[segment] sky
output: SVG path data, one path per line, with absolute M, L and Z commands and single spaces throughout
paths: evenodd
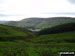
M 60 16 L 58 17 L 62 16 L 66 17 L 64 16 L 69 17 L 75 17 L 75 0 L 0 0 L 0 20 L 5 20 L 10 21 L 14 20 L 13 21 L 23 20 L 21 19 L 32 17 L 41 17 L 45 18 L 50 17 L 56 17 Z

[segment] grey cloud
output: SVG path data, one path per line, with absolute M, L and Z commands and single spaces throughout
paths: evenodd
M 25 16 L 23 15 L 18 14 L 14 15 L 16 14 L 12 15 L 0 14 L 0 17 L 4 17 L 15 16 Z
M 47 13 L 41 13 L 44 14 L 53 14 L 64 15 L 75 15 L 75 12 L 47 12 L 49 13 L 45 12 Z
M 70 3 L 75 4 L 75 0 L 68 0 Z
M 0 17 L 7 17 L 9 15 L 1 14 L 0 13 Z
M 75 15 L 75 12 L 59 12 L 61 13 L 57 13 L 55 14 L 59 14 L 70 15 Z

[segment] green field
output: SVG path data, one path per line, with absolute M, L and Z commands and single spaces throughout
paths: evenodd
M 59 56 L 58 52 L 63 51 L 71 52 L 72 50 L 72 52 L 75 51 L 75 43 L 64 43 L 50 44 L 38 44 L 34 43 L 20 42 L 15 43 L 17 42 L 0 42 L 0 56 Z
M 53 34 L 46 34 L 37 36 L 36 33 L 34 36 L 34 33 L 28 30 L 26 30 L 22 28 L 18 28 L 10 26 L 0 25 L 0 56 L 59 56 L 58 52 L 75 52 L 75 30 L 68 32 L 59 33 Z
M 75 43 L 75 31 L 71 31 L 73 32 L 67 32 L 63 33 L 53 34 L 42 35 L 37 38 L 35 38 L 31 39 L 32 42 L 39 43 L 47 43 L 45 44 L 49 43 L 53 42 L 51 43 L 56 42 L 54 43 L 66 42 Z

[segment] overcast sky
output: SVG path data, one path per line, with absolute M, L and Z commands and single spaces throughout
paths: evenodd
M 75 0 L 0 0 L 0 20 L 19 20 L 30 17 L 49 17 L 64 16 L 71 17 L 75 17 Z

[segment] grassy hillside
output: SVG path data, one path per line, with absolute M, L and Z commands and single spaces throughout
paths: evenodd
M 51 34 L 60 33 L 73 31 L 75 30 L 75 23 L 67 23 L 65 24 L 59 25 L 49 28 L 44 29 L 39 32 L 40 35 Z
M 45 28 L 51 27 L 54 26 L 61 24 L 68 23 L 75 23 L 75 18 L 67 17 L 54 17 L 50 18 L 30 18 L 24 19 L 20 21 L 15 22 L 17 21 L 11 21 L 4 24 L 7 25 L 20 27 L 24 27 L 22 28 L 28 27 L 29 27 L 29 26 L 33 28 L 33 27 L 42 29 Z M 31 29 L 31 28 L 30 27 L 30 29 Z
M 29 43 L 21 42 L 17 43 L 13 42 L 0 42 L 0 56 L 59 56 L 58 52 L 63 51 L 71 52 L 72 50 L 72 52 L 75 51 L 75 43 L 56 43 L 50 44 L 52 43 L 48 44 L 44 44 L 38 43 L 40 44 L 34 43 Z
M 70 51 L 75 52 L 75 30 L 70 31 L 66 32 L 49 34 L 42 35 L 35 37 L 35 35 L 30 31 L 26 30 L 22 28 L 14 27 L 10 26 L 0 25 L 0 56 L 59 56 L 58 52 L 63 51 L 70 52 L 72 52 Z M 67 28 L 71 29 L 75 29 L 72 27 L 74 24 L 75 23 L 70 23 L 72 24 L 69 24 Z M 18 40 L 19 41 L 14 41 L 14 40 Z M 59 29 L 58 25 L 57 28 L 58 29 Z M 60 26 L 63 27 L 63 25 Z M 28 40 L 29 41 L 26 40 L 27 38 Z M 36 38 L 33 38 L 34 37 Z M 13 41 L 10 41 L 11 40 Z
M 58 34 L 53 34 L 45 35 L 41 35 L 40 37 L 32 39 L 32 41 L 30 42 L 23 41 L 25 42 L 21 41 L 17 42 L 7 42 L 3 41 L 5 42 L 1 41 L 3 42 L 0 41 L 0 56 L 59 56 L 58 52 L 63 51 L 70 52 L 72 52 L 70 51 L 75 52 L 75 41 L 72 41 L 73 40 L 75 40 L 75 31 L 73 32 L 69 32 Z M 72 40 L 70 41 L 72 42 L 68 41 L 64 41 L 66 40 Z
M 31 42 L 35 44 L 33 44 L 32 43 L 33 47 L 34 45 L 37 50 L 38 51 L 43 55 L 41 56 L 59 56 L 58 52 L 61 52 L 59 51 L 64 52 L 62 51 L 69 52 L 75 52 L 75 30 L 72 30 L 74 31 L 60 33 L 52 34 L 40 35 L 39 37 L 31 39 Z M 38 54 L 38 56 L 39 56 L 39 55 Z M 74 54 L 74 56 L 75 56 L 75 55 Z
M 8 26 L 2 25 L 0 25 L 0 41 L 4 41 L 17 40 L 22 40 L 20 39 L 24 40 L 28 38 L 33 37 L 32 33 L 30 31 L 20 28 Z
M 42 35 L 37 38 L 32 39 L 33 42 L 40 43 L 47 43 L 45 44 L 50 43 L 54 43 L 52 42 L 56 43 L 65 42 L 70 42 L 75 43 L 75 31 L 70 31 L 72 32 L 66 32 L 62 33 L 52 34 Z

